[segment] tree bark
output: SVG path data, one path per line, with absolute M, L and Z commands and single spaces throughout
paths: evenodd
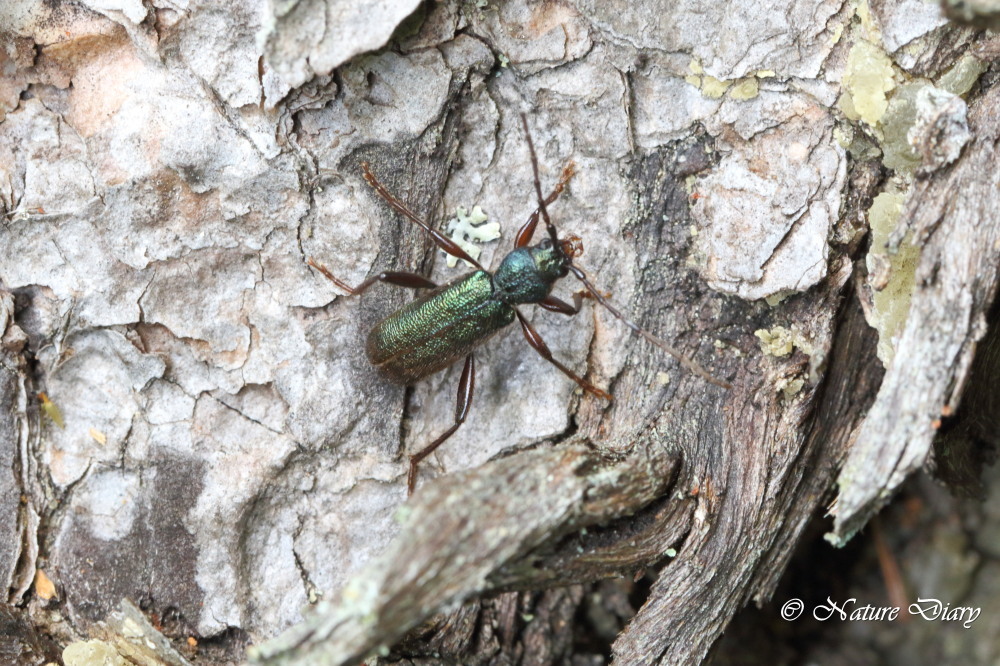
M 181 3 L 40 3 L 24 0 L 0 8 L 0 203 L 0 402 L 0 571 L 10 590 L 11 653 L 25 660 L 67 647 L 66 664 L 106 650 L 139 663 L 349 664 L 371 659 L 425 663 L 700 664 L 743 606 L 768 602 L 812 521 L 835 498 L 829 540 L 844 544 L 927 462 L 965 491 L 976 491 L 986 444 L 996 446 L 995 343 L 987 334 L 999 263 L 995 37 L 947 22 L 934 4 L 886 0 L 861 7 L 833 0 L 801 0 L 781 10 L 751 2 L 416 2 Z M 421 467 L 418 491 L 406 499 L 407 457 L 452 425 L 459 368 L 405 388 L 386 384 L 366 361 L 363 338 L 373 324 L 413 296 L 379 284 L 359 298 L 346 297 L 306 262 L 312 258 L 351 286 L 385 270 L 418 271 L 441 284 L 460 275 L 419 229 L 393 213 L 362 179 L 361 162 L 418 215 L 448 234 L 478 205 L 502 229 L 499 244 L 465 226 L 483 265 L 496 268 L 536 203 L 521 114 L 526 112 L 546 192 L 570 161 L 578 173 L 549 211 L 561 234 L 583 238 L 582 267 L 625 315 L 732 385 L 725 390 L 690 372 L 592 301 L 575 318 L 524 308 L 556 357 L 614 397 L 612 404 L 583 393 L 510 330 L 476 350 L 479 372 L 470 419 Z M 568 276 L 554 292 L 568 302 L 579 285 Z

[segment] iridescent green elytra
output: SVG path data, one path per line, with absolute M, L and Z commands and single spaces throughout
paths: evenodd
M 548 296 L 555 281 L 567 274 L 565 253 L 555 251 L 547 237 L 539 246 L 514 249 L 504 260 L 495 274 L 480 270 L 438 287 L 385 318 L 375 326 L 368 337 L 366 349 L 370 361 L 390 380 L 407 385 L 449 366 L 466 355 L 516 319 L 514 305 L 524 303 L 538 303 Z

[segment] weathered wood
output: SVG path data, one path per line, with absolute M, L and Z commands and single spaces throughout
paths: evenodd
M 1000 87 L 992 86 L 970 108 L 969 123 L 973 138 L 958 161 L 947 170 L 918 182 L 905 207 L 899 229 L 911 231 L 922 251 L 908 317 L 893 363 L 837 483 L 840 487 L 833 538 L 841 542 L 853 535 L 887 500 L 907 476 L 926 463 L 940 421 L 958 407 L 978 342 L 986 333 L 986 318 L 996 293 L 1000 266 L 1000 171 L 995 167 L 1000 156 Z

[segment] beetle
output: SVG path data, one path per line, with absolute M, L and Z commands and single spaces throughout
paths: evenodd
M 525 114 L 521 118 L 531 159 L 538 207 L 518 231 L 513 248 L 493 274 L 448 237 L 428 225 L 399 200 L 374 176 L 367 161 L 361 164 L 364 179 L 391 208 L 426 232 L 441 250 L 474 266 L 477 270 L 440 286 L 422 275 L 409 272 L 385 271 L 371 277 L 353 289 L 311 258 L 307 262 L 350 295 L 358 295 L 379 282 L 429 291 L 377 323 L 367 338 L 366 353 L 371 363 L 391 382 L 408 386 L 464 358 L 453 425 L 429 444 L 410 457 L 407 484 L 409 494 L 414 491 L 418 464 L 458 430 L 468 415 L 475 388 L 474 350 L 517 319 L 530 346 L 588 393 L 611 402 L 610 395 L 579 376 L 554 357 L 545 342 L 516 306 L 530 303 L 571 317 L 579 312 L 584 298 L 593 298 L 636 333 L 663 349 L 694 373 L 712 383 L 727 389 L 731 386 L 717 378 L 649 332 L 629 320 L 598 291 L 584 271 L 572 261 L 584 251 L 581 238 L 570 234 L 560 237 L 546 207 L 556 201 L 574 174 L 572 162 L 565 168 L 554 190 L 546 197 L 542 196 L 537 159 Z M 572 273 L 585 287 L 574 293 L 572 305 L 550 294 L 554 283 Z M 544 222 L 547 234 L 537 245 L 530 245 L 540 218 Z

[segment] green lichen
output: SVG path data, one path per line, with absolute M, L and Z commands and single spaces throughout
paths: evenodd
M 763 352 L 768 355 L 776 357 L 783 357 L 789 355 L 796 347 L 804 353 L 811 356 L 815 351 L 815 346 L 812 340 L 800 330 L 798 326 L 794 324 L 790 328 L 783 326 L 775 326 L 770 329 L 759 329 L 753 334 L 760 339 L 760 345 Z
M 732 84 L 733 81 L 721 80 L 709 75 L 705 74 L 702 65 L 696 59 L 692 59 L 689 63 L 688 67 L 691 74 L 684 77 L 684 80 L 691 85 L 701 90 L 703 95 L 711 99 L 721 98 Z
M 895 338 L 901 332 L 909 311 L 915 272 L 919 259 L 919 248 L 910 243 L 909 234 L 904 238 L 896 252 L 891 254 L 887 246 L 890 236 L 894 231 L 902 211 L 905 193 L 891 189 L 876 196 L 867 214 L 872 234 L 871 248 L 866 262 L 870 274 L 877 272 L 879 265 L 887 259 L 889 263 L 889 273 L 884 285 L 874 285 L 873 301 L 869 322 L 879 333 L 877 355 L 887 368 L 895 355 Z
M 66 666 L 129 666 L 130 662 L 125 660 L 112 645 L 98 640 L 71 643 L 65 648 L 62 655 L 63 661 Z
M 877 144 L 862 132 L 857 132 L 849 148 L 850 155 L 858 160 L 865 160 L 878 158 L 882 153 Z
M 779 291 L 765 297 L 765 302 L 771 307 L 776 307 L 788 297 L 796 292 L 792 290 L 779 290 Z
M 907 136 L 916 119 L 916 98 L 920 91 L 930 85 L 926 80 L 920 80 L 900 86 L 890 101 L 881 123 L 882 134 L 883 164 L 890 169 L 911 173 L 920 165 L 920 157 L 908 140 Z
M 941 76 L 936 83 L 937 87 L 953 94 L 961 96 L 967 93 L 985 70 L 987 65 L 971 55 L 963 55 L 956 64 Z
M 776 389 L 782 393 L 785 401 L 790 401 L 800 392 L 805 385 L 805 379 L 800 377 L 788 378 L 782 377 L 776 383 Z

